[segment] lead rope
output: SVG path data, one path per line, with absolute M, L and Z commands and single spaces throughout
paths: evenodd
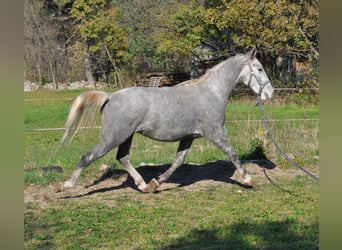
M 314 175 L 304 168 L 298 164 L 287 155 L 278 145 L 275 141 L 270 131 L 267 120 L 265 114 L 261 99 L 261 95 L 259 95 L 258 103 L 259 105 L 266 131 L 267 131 L 268 136 L 273 143 L 276 148 L 284 159 L 285 159 L 304 172 L 309 176 L 314 179 L 314 180 L 319 181 L 319 178 Z

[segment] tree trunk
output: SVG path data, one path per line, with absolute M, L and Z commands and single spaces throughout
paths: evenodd
M 112 63 L 115 74 L 114 80 L 115 82 L 115 87 L 119 87 L 119 88 L 123 87 L 121 85 L 121 80 L 120 75 L 117 68 L 115 61 L 115 59 L 113 59 L 106 45 L 104 47 L 111 62 Z
M 85 74 L 87 79 L 87 83 L 88 82 L 92 84 L 95 84 L 95 81 L 93 75 L 90 61 L 90 57 L 88 53 L 89 52 L 86 52 L 85 59 L 84 58 Z

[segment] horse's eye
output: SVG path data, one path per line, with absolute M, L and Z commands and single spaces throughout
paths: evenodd
M 263 71 L 262 68 L 259 68 L 258 71 L 261 72 Z

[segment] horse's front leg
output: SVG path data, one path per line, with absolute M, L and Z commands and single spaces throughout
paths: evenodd
M 241 175 L 243 179 L 243 183 L 249 186 L 252 186 L 253 184 L 251 176 L 248 174 L 246 169 L 242 165 L 239 159 L 238 158 L 237 154 L 234 149 L 229 142 L 229 141 L 226 137 L 223 132 L 220 131 L 216 133 L 212 133 L 208 136 L 206 136 L 208 140 L 212 142 L 215 146 L 225 153 L 235 166 Z
M 193 140 L 194 139 L 188 139 L 186 140 L 182 140 L 179 145 L 176 156 L 170 168 L 160 176 L 157 180 L 154 178 L 150 181 L 147 187 L 144 191 L 147 192 L 155 192 L 155 191 L 163 182 L 167 181 L 169 177 L 173 174 L 176 169 L 183 164 L 184 161 L 188 151 L 192 144 Z

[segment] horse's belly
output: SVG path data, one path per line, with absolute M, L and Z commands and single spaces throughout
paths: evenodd
M 176 105 L 170 105 L 170 107 L 166 107 L 164 104 L 159 107 L 154 107 L 146 114 L 145 114 L 144 118 L 137 127 L 136 131 L 143 135 L 156 140 L 163 141 L 178 141 L 184 138 L 193 137 L 198 137 L 201 135 L 201 131 L 198 130 L 201 127 L 197 117 L 196 116 L 197 112 L 194 110 L 191 112 L 182 109 Z
M 146 129 L 144 130 L 138 130 L 137 132 L 145 136 L 155 140 L 168 142 L 172 142 L 179 141 L 186 138 L 197 138 L 202 137 L 202 133 L 199 131 L 184 131 L 166 130 Z

